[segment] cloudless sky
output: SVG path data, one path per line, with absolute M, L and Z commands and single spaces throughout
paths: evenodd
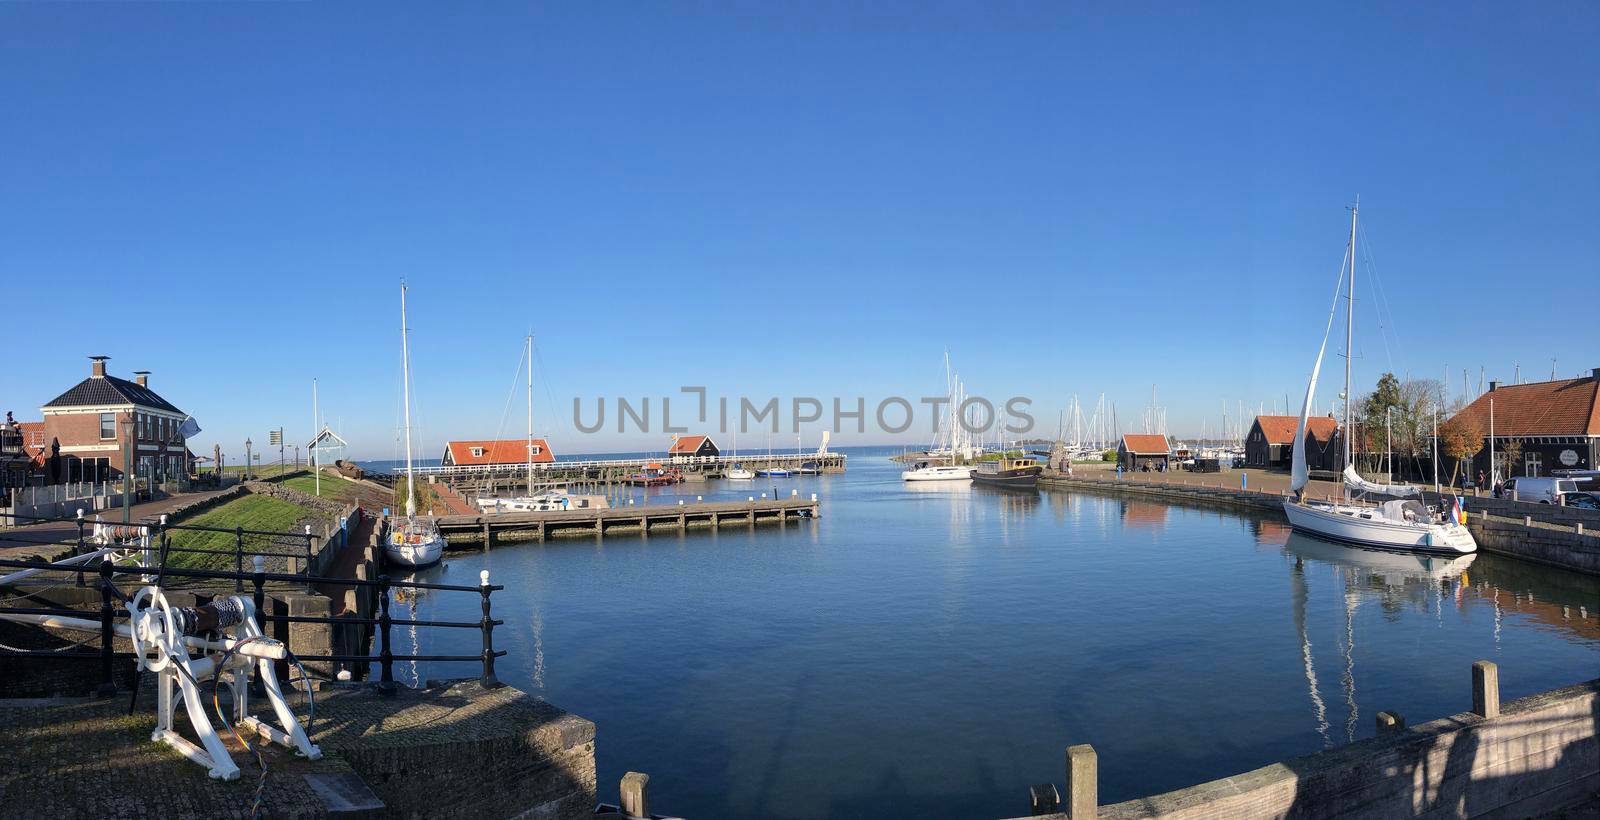
M 233 459 L 280 424 L 299 442 L 311 433 L 311 378 L 320 378 L 322 410 L 365 458 L 393 456 L 399 415 L 398 280 L 410 281 L 420 452 L 435 456 L 444 438 L 522 434 L 522 393 L 507 397 L 529 329 L 540 347 L 539 429 L 560 453 L 663 448 L 664 433 L 574 433 L 572 398 L 667 396 L 690 384 L 727 396 L 912 397 L 942 393 L 945 348 L 975 395 L 1029 397 L 1044 429 L 1073 393 L 1088 407 L 1104 392 L 1132 428 L 1155 386 L 1175 433 L 1217 432 L 1223 406 L 1297 403 L 1323 328 L 1348 229 L 1348 206 L 1357 193 L 1386 312 L 1365 269 L 1358 281 L 1357 380 L 1369 386 L 1384 369 L 1420 377 L 1512 378 L 1515 363 L 1528 381 L 1600 368 L 1600 48 L 1600 9 L 1594 3 L 1257 5 L 1005 3 L 0 3 L 0 263 L 11 343 L 0 377 L 0 402 L 23 419 L 88 373 L 87 354 L 110 354 L 113 373 L 153 370 L 152 386 L 201 422 L 197 453 L 219 440 Z M 900 440 L 871 431 L 835 437 L 840 445 Z

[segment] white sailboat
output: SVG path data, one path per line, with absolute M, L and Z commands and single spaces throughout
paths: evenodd
M 734 480 L 752 480 L 756 477 L 753 472 L 743 467 L 742 463 L 735 461 L 731 468 L 724 473 L 724 478 Z M 733 458 L 737 459 L 737 428 L 732 431 L 732 454 Z
M 1294 530 L 1332 540 L 1369 547 L 1461 554 L 1476 552 L 1475 540 L 1461 521 L 1459 508 L 1442 514 L 1413 498 L 1421 492 L 1412 486 L 1376 484 L 1361 479 L 1352 462 L 1351 427 L 1351 367 L 1353 343 L 1353 316 L 1358 206 L 1352 209 L 1350 241 L 1347 252 L 1349 264 L 1345 385 L 1344 483 L 1346 500 L 1342 503 L 1313 501 L 1303 496 L 1309 477 L 1305 448 L 1306 429 L 1321 364 L 1336 307 L 1332 310 L 1305 395 L 1293 448 L 1291 490 L 1295 495 L 1284 500 L 1284 511 Z M 1351 491 L 1398 497 L 1378 504 L 1359 503 L 1350 499 Z
M 401 288 L 404 431 L 406 461 L 405 494 L 406 516 L 394 524 L 385 545 L 385 557 L 397 564 L 413 568 L 431 565 L 441 559 L 446 542 L 433 519 L 416 517 L 415 504 L 412 444 L 411 435 L 408 332 L 406 322 L 406 286 L 402 281 Z
M 604 497 L 595 495 L 574 496 L 564 487 L 549 485 L 542 491 L 535 492 L 535 455 L 533 405 L 532 401 L 533 337 L 531 333 L 526 337 L 527 389 L 527 423 L 525 448 L 526 460 L 527 494 L 507 497 L 480 497 L 475 500 L 482 512 L 527 512 L 560 511 L 578 508 L 604 508 L 609 506 Z
M 958 416 L 961 403 L 964 398 L 959 380 L 951 371 L 948 352 L 945 353 L 945 370 L 948 400 L 950 408 L 947 422 L 942 424 L 937 434 L 934 448 L 930 451 L 930 455 L 943 455 L 948 452 L 948 459 L 934 458 L 919 460 L 901 474 L 902 481 L 911 482 L 938 481 L 972 481 L 972 467 L 956 465 L 964 456 L 970 458 L 965 432 Z

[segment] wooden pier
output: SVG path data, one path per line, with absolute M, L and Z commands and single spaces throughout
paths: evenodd
M 647 538 L 652 532 L 667 531 L 681 532 L 692 528 L 753 527 L 759 524 L 782 524 L 820 517 L 820 503 L 812 496 L 742 501 L 623 506 L 603 509 L 581 509 L 541 512 L 512 512 L 441 516 L 436 521 L 453 549 L 474 543 L 486 548 L 498 540 L 529 540 L 542 542 L 555 537 L 600 537 L 613 532 Z
M 719 479 L 736 464 L 753 471 L 770 468 L 783 468 L 792 472 L 813 471 L 822 474 L 845 473 L 847 458 L 846 454 L 830 452 L 803 452 L 799 453 L 749 454 L 696 457 L 563 460 L 533 464 L 534 482 L 538 486 L 563 485 L 588 492 L 599 492 L 602 487 L 628 485 L 632 476 L 653 465 L 675 471 L 688 483 Z M 491 465 L 460 465 L 415 467 L 417 478 L 450 486 L 467 495 L 491 495 L 528 486 L 528 467 L 527 463 L 504 463 Z

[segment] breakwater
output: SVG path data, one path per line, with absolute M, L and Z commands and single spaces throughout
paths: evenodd
M 1600 527 L 1586 525 L 1587 511 L 1487 498 L 1467 498 L 1468 525 L 1481 550 L 1587 574 L 1600 575 Z M 1084 491 L 1155 498 L 1177 503 L 1245 509 L 1282 515 L 1283 494 L 1233 487 L 1227 480 L 1177 475 L 1159 481 L 1073 477 L 1051 477 L 1040 479 L 1041 488 L 1074 491 Z M 1424 496 L 1429 503 L 1438 503 L 1441 496 L 1425 491 Z M 1557 523 L 1570 519 L 1572 524 Z M 1526 508 L 1544 506 L 1543 510 Z M 1535 519 L 1536 514 L 1548 520 Z

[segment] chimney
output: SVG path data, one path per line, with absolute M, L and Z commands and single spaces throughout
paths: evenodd
M 1500 382 L 1497 380 L 1490 380 L 1488 387 L 1488 392 L 1493 392 L 1500 386 Z
M 135 380 L 136 384 L 142 387 L 148 387 L 148 378 L 150 374 L 150 371 L 135 371 L 134 375 L 136 376 Z
M 91 371 L 92 378 L 104 378 L 106 375 L 106 367 L 105 362 L 111 357 L 105 356 L 89 356 L 92 362 Z

